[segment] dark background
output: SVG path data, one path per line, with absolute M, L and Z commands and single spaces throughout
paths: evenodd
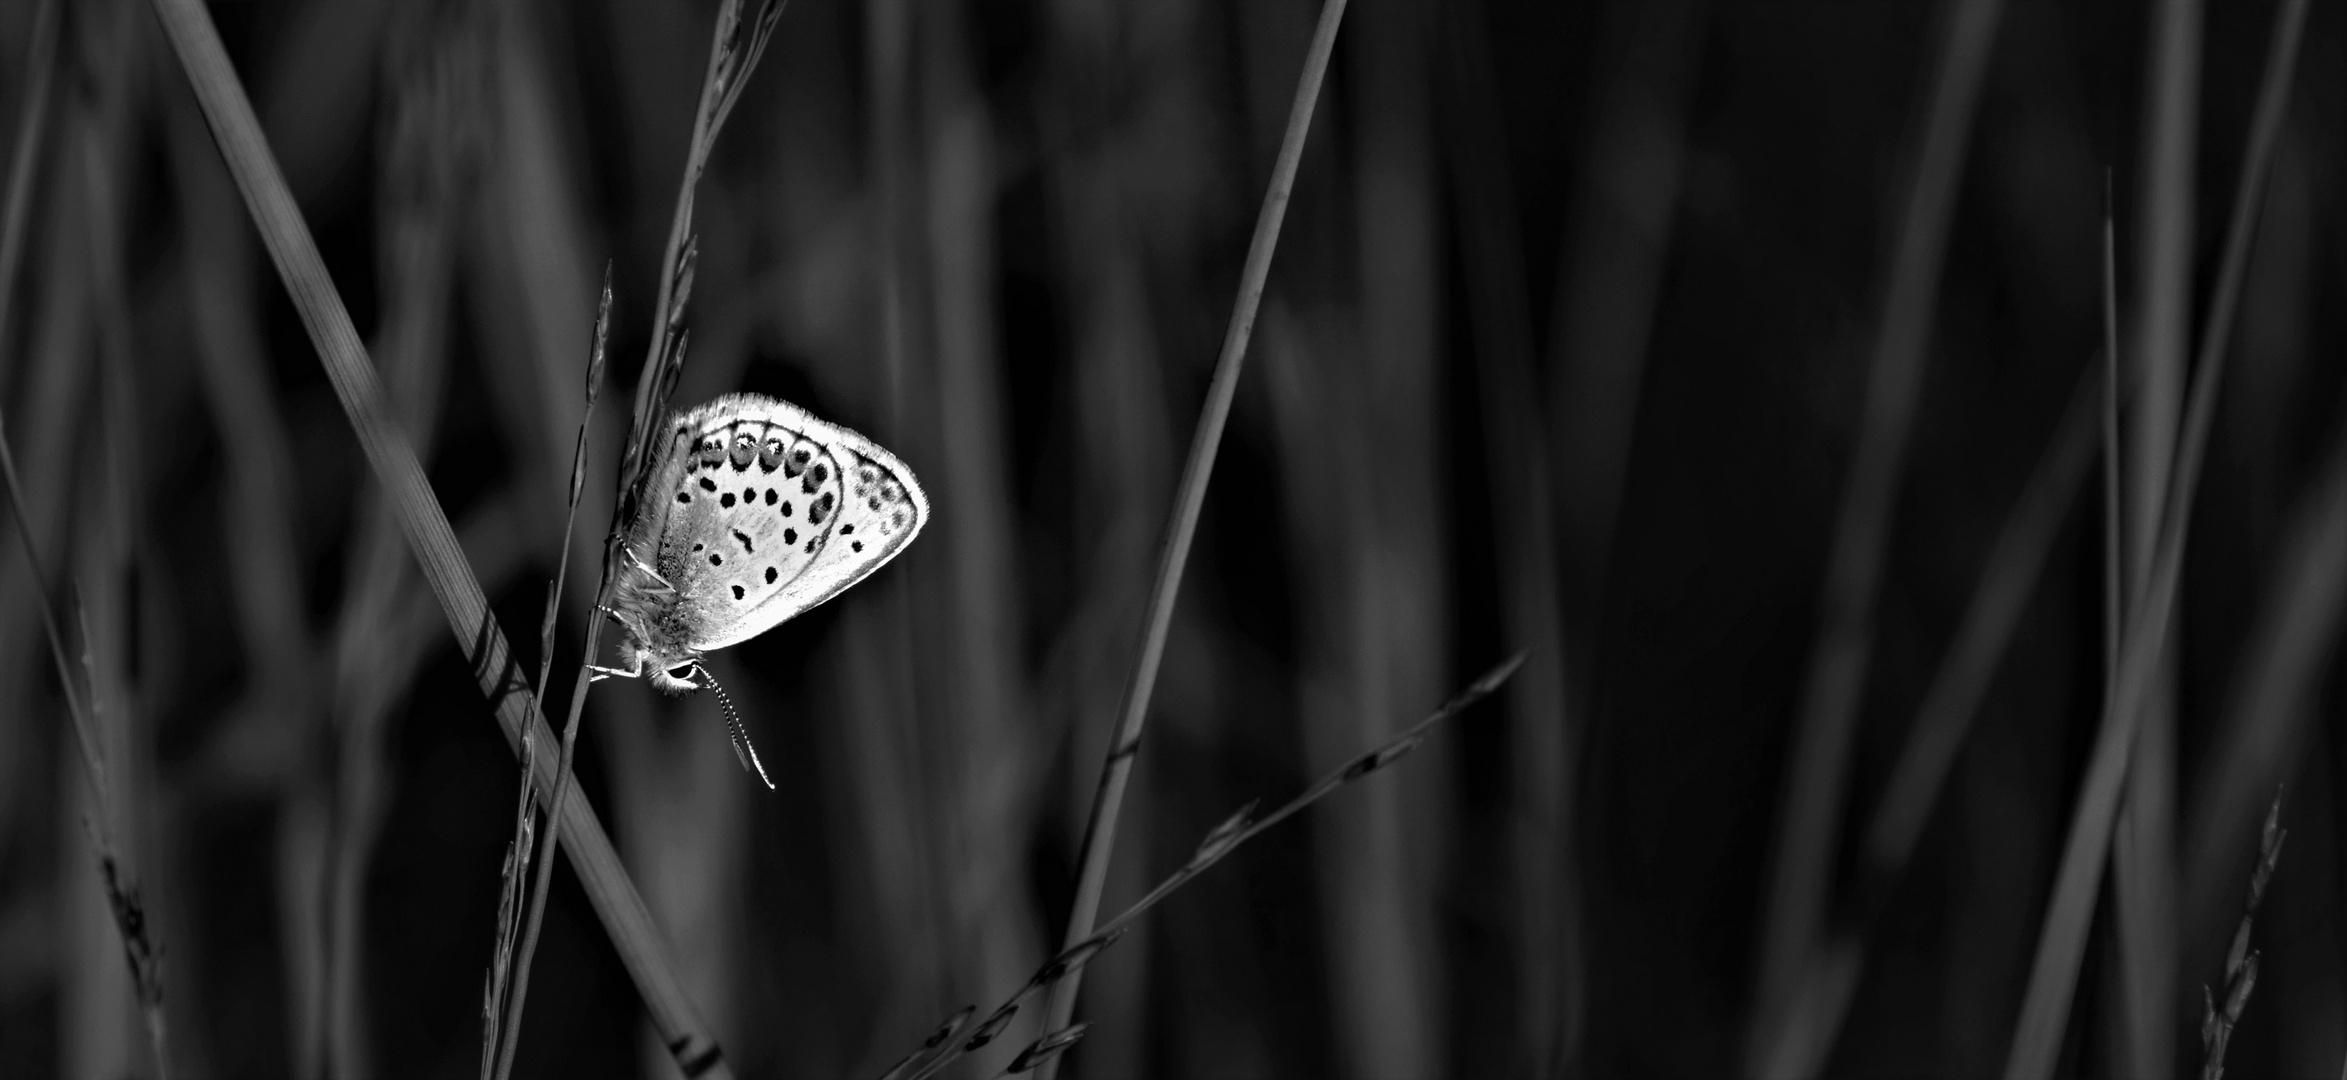
M 1820 605 L 1951 2 L 1353 0 L 1320 103 L 1178 610 L 1106 898 L 1120 909 L 1247 799 L 1281 800 L 1521 646 L 1534 654 L 1507 692 L 1186 887 L 1090 969 L 1070 1076 L 1724 1076 L 1743 1068 L 1793 731 L 1827 611 Z M 875 1076 L 958 1005 L 1000 1001 L 1047 956 L 1066 922 L 1085 811 L 1138 639 L 1151 570 L 1316 10 L 1300 0 L 793 0 L 699 188 L 700 259 L 680 406 L 739 389 L 783 396 L 894 449 L 930 491 L 931 531 L 863 587 L 712 660 L 781 788 L 769 794 L 736 767 L 713 701 L 605 682 L 589 706 L 578 770 L 739 1076 Z M 0 336 L 0 398 L 51 596 L 79 598 L 126 835 L 164 944 L 173 1076 L 470 1076 L 517 770 L 379 494 L 147 4 L 85 0 L 67 8 L 21 264 Z M 2106 176 L 2117 223 L 2123 326 L 2137 312 L 2153 6 L 2079 0 L 2003 5 L 1971 119 L 1890 516 L 1833 853 L 1828 919 L 1865 930 L 1867 959 L 1825 1074 L 1979 1077 L 2001 1070 L 2104 692 L 2103 465 L 2072 496 L 1909 866 L 1866 880 L 1854 852 L 2006 523 L 2101 341 Z M 569 686 L 715 5 L 609 0 L 236 0 L 211 7 L 281 165 L 505 630 L 528 660 L 556 553 L 598 273 L 612 264 L 617 314 L 552 681 Z M 2172 1072 L 2198 1068 L 2199 986 L 2219 985 L 2267 793 L 2283 783 L 2289 840 L 2256 929 L 2265 964 L 2228 1059 L 2235 1076 L 2336 1076 L 2347 1049 L 2335 643 L 2347 540 L 2320 530 L 2347 493 L 2339 336 L 2347 20 L 2316 4 L 2273 166 L 2186 558 L 2174 676 L 2170 872 L 2129 885 L 2173 906 Z M 0 555 L 0 1076 L 153 1076 L 81 822 L 91 812 L 20 551 Z M 558 873 L 517 1073 L 673 1075 L 590 908 Z M 2199 34 L 2191 308 L 2205 318 L 2275 11 L 2263 3 L 2209 4 Z M 2081 974 L 2062 1071 L 2125 1075 L 2122 950 L 2106 889 Z M 0 4 L 0 132 L 22 126 L 34 0 Z M 2227 755 L 2255 730 L 2286 749 L 2263 760 Z

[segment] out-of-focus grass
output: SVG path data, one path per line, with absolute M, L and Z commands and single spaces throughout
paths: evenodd
M 2128 365 L 2156 321 L 2187 381 L 2235 302 L 2172 282 L 2232 265 L 2220 238 L 2273 28 L 2297 2 L 2203 6 L 2191 84 L 2147 57 L 2152 7 L 2007 4 L 1986 50 L 1969 154 L 1937 180 L 1946 233 L 1935 282 L 1897 272 L 1947 19 L 1923 5 L 1353 4 L 1301 164 L 1252 359 L 1207 490 L 1102 901 L 1116 910 L 1185 861 L 1228 810 L 1361 746 L 1380 697 L 1407 713 L 1486 657 L 1534 647 L 1500 711 L 1198 876 L 1090 967 L 1069 1076 L 1734 1073 L 1753 1030 L 1802 1012 L 1801 1072 L 1973 1074 L 2005 1054 L 2096 728 L 2106 567 L 2143 576 L 2149 454 L 2178 405 L 2126 399 L 2126 497 L 2107 523 L 2062 493 L 2085 430 L 2062 415 L 2077 364 L 2101 339 L 2094 193 L 2111 170 Z M 899 450 L 935 497 L 935 531 L 866 586 L 715 659 L 782 790 L 745 786 L 709 702 L 598 686 L 575 758 L 578 790 L 614 816 L 591 881 L 624 865 L 642 893 L 615 950 L 574 876 L 554 875 L 517 1073 L 652 1076 L 674 1068 L 627 968 L 654 941 L 675 960 L 655 1013 L 688 999 L 741 1072 L 876 1075 L 954 1006 L 1015 987 L 1070 921 L 1083 823 L 1145 615 L 1152 566 L 1319 6 L 1307 0 L 938 5 L 794 0 L 698 185 L 693 348 L 678 403 L 741 388 L 791 398 Z M 0 318 L 0 394 L 35 542 L 82 584 L 97 668 L 137 773 L 135 842 L 170 949 L 172 1054 L 189 1075 L 414 1075 L 472 1069 L 515 776 L 447 621 L 247 225 L 151 4 L 64 4 L 58 67 Z M 614 265 L 613 388 L 587 439 L 594 478 L 612 474 L 654 326 L 714 3 L 270 1 L 209 7 L 306 226 L 479 591 L 475 611 L 536 625 L 552 574 L 597 270 Z M 2274 938 L 2224 1060 L 2237 1076 L 2337 1068 L 2336 744 L 2317 721 L 2337 698 L 2337 324 L 2340 20 L 2318 9 L 2243 317 L 2174 604 L 2173 792 L 2139 805 L 2113 904 L 2079 908 L 2078 997 L 2042 1024 L 2068 1072 L 2199 1056 L 2196 987 L 2219 981 L 2262 806 L 2286 782 L 2293 842 L 2257 918 Z M 121 956 L 86 858 L 69 732 L 19 559 L 0 563 L 0 1075 L 116 1075 L 138 1064 Z M 1879 502 L 1879 567 L 1833 786 L 1780 776 L 1829 592 L 1838 504 L 1857 472 L 1898 477 Z M 1930 319 L 1903 453 L 1886 456 L 1868 386 L 1894 292 Z M 1755 995 L 1767 907 L 1782 875 L 1810 881 L 1808 997 Z M 0 143 L 26 144 L 33 14 L 0 4 Z M 573 572 L 551 662 L 576 664 L 595 583 Z M 1043 1033 L 1032 1005 L 970 1069 L 982 1076 Z M 2155 143 L 2145 118 L 2190 107 L 2198 135 Z M 1816 803 L 1792 836 L 1770 835 L 1789 785 Z M 599 526 L 612 494 L 591 477 L 580 509 Z

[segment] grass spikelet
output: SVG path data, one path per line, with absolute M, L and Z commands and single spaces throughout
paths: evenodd
M 1083 1037 L 1090 1025 L 1086 1023 L 1077 1023 L 1039 1039 L 1022 1051 L 997 1076 L 1007 1076 L 1025 1073 L 1057 1059 Z
M 515 839 L 509 843 L 502 873 L 498 928 L 485 1001 L 484 1040 L 481 1075 L 486 1080 L 493 1075 L 507 1003 L 516 934 L 522 912 L 520 886 L 530 866 L 535 837 L 536 747 L 533 730 L 524 732 L 520 783 L 515 820 Z M 544 691 L 550 679 L 556 627 L 578 507 L 586 476 L 587 442 L 607 360 L 607 343 L 613 294 L 610 268 L 607 262 L 584 384 L 584 406 L 578 430 L 567 494 L 566 516 L 556 575 L 550 586 L 541 625 L 541 660 L 537 678 L 539 718 L 543 720 Z
M 691 230 L 694 196 L 710 151 L 727 115 L 768 41 L 784 5 L 782 0 L 764 0 L 748 41 L 741 38 L 741 0 L 726 0 L 719 11 L 686 167 L 676 205 L 656 307 L 650 355 L 640 375 L 628 440 L 622 454 L 619 489 L 605 543 L 604 564 L 593 612 L 607 611 L 619 576 L 626 530 L 641 503 L 655 427 L 664 419 L 682 369 L 689 334 L 682 321 L 697 270 L 697 240 Z M 503 1080 L 510 1075 L 535 952 L 561 834 L 561 809 L 571 789 L 577 735 L 605 620 L 591 616 L 562 734 L 546 840 L 546 853 L 539 863 L 505 1026 L 505 1044 L 492 1080 Z M 714 1040 L 665 1039 L 678 1064 L 694 1063 L 688 1074 L 727 1071 Z M 580 484 L 574 464 L 573 492 Z
M 2279 792 L 2271 804 L 2262 830 L 2259 857 L 2251 876 L 2248 897 L 2226 958 L 2223 984 L 2225 992 L 2221 1007 L 2212 988 L 2203 987 L 2204 1008 L 2201 1035 L 2204 1053 L 2202 1080 L 2223 1080 L 2224 1060 L 2231 1036 L 2254 989 L 2258 974 L 2258 954 L 2248 948 L 2255 915 L 2278 861 L 2287 832 L 2280 824 L 2281 797 Z
M 1342 787 L 1396 761 L 1420 744 L 1432 729 L 1493 693 L 1524 665 L 1528 654 L 1520 651 L 1494 667 L 1415 724 L 1335 770 L 1260 820 L 1248 821 L 1254 801 L 1213 828 L 1188 862 L 1128 908 L 1100 925 L 1094 933 L 1067 947 L 1044 964 L 1017 993 L 997 1008 L 966 1042 L 945 1045 L 925 1058 L 920 1050 L 891 1069 L 882 1080 L 928 1080 L 959 1057 L 989 1044 L 1031 998 L 1080 977 L 1083 968 L 1123 935 L 1142 915 L 1249 840 Z M 972 1010 L 966 1007 L 933 1035 L 924 1049 L 949 1039 Z M 1030 1067 L 1048 1067 L 1052 1057 L 1039 1057 Z M 1082 1030 L 1083 1025 L 1051 1029 L 1059 1034 Z M 1058 1035 L 1041 1039 L 1030 1051 Z

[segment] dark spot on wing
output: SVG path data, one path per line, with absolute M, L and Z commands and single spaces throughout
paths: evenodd
M 877 496 L 872 496 L 867 499 L 867 506 L 870 511 L 876 512 L 880 510 L 881 506 L 881 499 Z
M 789 477 L 797 476 L 807 467 L 812 455 L 812 445 L 803 443 L 794 447 L 785 463 L 785 474 Z
M 738 530 L 734 530 L 732 534 L 736 539 L 740 541 L 746 552 L 754 554 L 754 548 L 750 537 Z
M 864 546 L 862 541 L 855 541 L 851 543 L 852 552 L 861 553 Z
M 786 528 L 784 534 L 786 545 L 797 544 L 796 530 L 791 528 Z
M 775 567 L 770 566 L 766 568 L 764 577 L 767 584 L 772 584 L 777 580 L 778 572 Z
M 717 566 L 722 565 L 722 554 L 712 552 L 709 556 L 710 565 Z
M 702 477 L 699 482 L 700 485 L 704 491 L 712 492 L 716 491 L 716 484 L 707 477 Z
M 696 543 L 693 547 L 693 551 L 698 552 L 704 550 L 705 545 L 701 543 Z
M 765 494 L 764 500 L 767 505 L 773 505 L 777 502 L 779 489 L 769 488 Z
M 720 501 L 721 507 L 730 508 L 734 506 L 737 498 L 730 492 L 726 492 L 721 496 Z
M 732 586 L 733 597 L 738 601 L 744 598 L 745 592 L 744 587 L 739 584 Z
M 787 518 L 792 516 L 793 510 L 791 502 L 784 500 L 781 505 L 781 515 Z
M 688 504 L 692 501 L 688 492 L 679 491 L 676 497 L 678 502 Z
M 808 554 L 812 554 L 816 548 L 817 540 L 811 537 L 804 546 L 804 551 Z
M 758 453 L 754 440 L 745 432 L 737 436 L 733 444 L 730 456 L 732 467 L 737 471 L 745 470 Z
M 757 490 L 753 487 L 745 488 L 742 498 L 745 504 L 755 503 L 757 500 Z
M 758 459 L 762 472 L 771 473 L 782 464 L 785 448 L 781 438 L 769 437 L 764 441 Z
M 851 523 L 842 526 L 840 530 L 843 535 L 851 534 L 854 529 L 854 525 Z

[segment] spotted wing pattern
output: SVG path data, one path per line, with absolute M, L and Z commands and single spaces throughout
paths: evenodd
M 656 571 L 678 591 L 672 621 L 695 650 L 714 650 L 747 640 L 839 593 L 888 561 L 918 532 L 927 515 L 926 501 L 905 465 L 855 432 L 816 419 L 795 405 L 756 395 L 725 396 L 683 413 L 670 427 L 673 441 L 652 488 L 666 513 L 658 525 Z

